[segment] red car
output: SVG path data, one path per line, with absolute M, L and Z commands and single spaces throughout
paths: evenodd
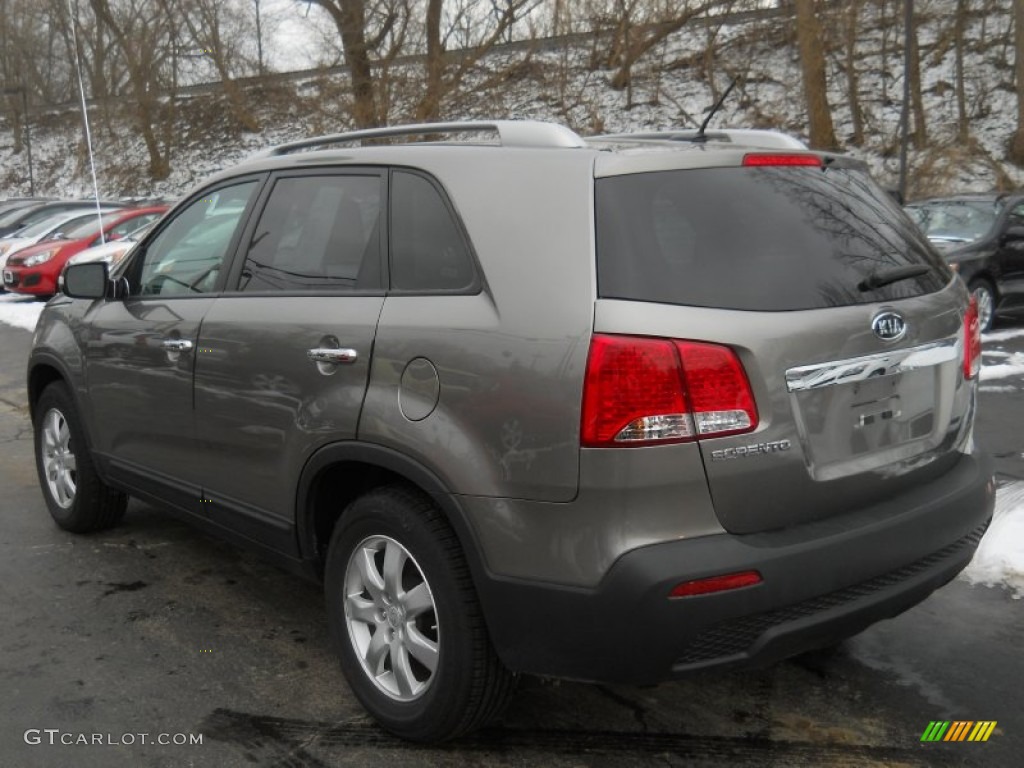
M 8 291 L 45 297 L 53 296 L 57 291 L 57 282 L 65 264 L 72 256 L 88 248 L 101 243 L 101 226 L 94 217 L 74 229 L 69 230 L 62 239 L 45 241 L 19 251 L 9 259 L 2 273 L 3 287 Z M 107 213 L 102 216 L 102 240 L 110 241 L 122 238 L 159 218 L 168 210 L 170 206 L 154 206 L 145 208 L 127 209 Z

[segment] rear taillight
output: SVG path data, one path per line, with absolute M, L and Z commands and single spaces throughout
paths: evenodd
M 972 295 L 964 320 L 964 349 L 963 368 L 964 378 L 973 379 L 978 375 L 981 364 L 982 346 L 979 317 L 976 299 Z
M 702 437 L 721 436 L 752 431 L 757 425 L 758 419 L 752 391 L 741 363 L 730 348 L 714 344 L 643 337 L 596 335 L 592 339 L 584 386 L 581 433 L 581 444 L 586 447 L 628 447 L 690 441 Z
M 781 166 L 807 166 L 822 167 L 822 161 L 819 156 L 812 154 L 774 153 L 749 153 L 743 156 L 743 166 L 750 167 Z

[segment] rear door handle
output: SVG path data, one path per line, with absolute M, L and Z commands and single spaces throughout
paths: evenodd
M 186 339 L 167 339 L 162 342 L 162 347 L 168 351 L 181 352 L 193 350 L 193 341 Z
M 358 355 L 356 350 L 349 348 L 316 348 L 307 350 L 307 356 L 312 362 L 333 364 L 352 363 L 356 362 Z

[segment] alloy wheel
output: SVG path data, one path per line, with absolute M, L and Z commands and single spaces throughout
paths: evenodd
M 350 641 L 364 671 L 378 689 L 395 701 L 408 702 L 423 696 L 431 684 L 438 666 L 440 636 L 433 594 L 421 569 L 409 551 L 396 540 L 383 536 L 372 536 L 363 540 L 354 550 L 349 560 L 344 583 L 344 611 Z
M 987 285 L 978 285 L 973 289 L 972 293 L 976 301 L 978 315 L 979 325 L 982 330 L 990 329 L 993 316 L 994 308 L 994 298 L 991 291 Z
M 40 448 L 47 486 L 54 501 L 63 509 L 67 509 L 74 503 L 77 487 L 77 477 L 76 458 L 71 442 L 71 435 L 68 423 L 64 415 L 57 408 L 52 408 L 43 416 L 42 441 Z

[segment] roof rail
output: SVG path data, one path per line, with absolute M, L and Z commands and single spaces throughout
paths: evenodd
M 608 140 L 631 141 L 637 140 L 642 141 L 656 140 L 665 141 L 724 141 L 750 147 L 803 150 L 809 149 L 804 143 L 794 137 L 777 131 L 754 129 L 720 129 L 704 133 L 701 139 L 697 130 L 674 130 L 655 132 L 627 133 L 610 134 L 592 137 L 596 141 Z
M 375 128 L 336 134 L 325 135 L 287 143 L 270 148 L 261 156 L 276 156 L 327 145 L 352 143 L 375 139 L 422 135 L 488 132 L 497 133 L 502 146 L 509 147 L 554 148 L 577 148 L 585 146 L 583 139 L 569 129 L 559 124 L 539 121 L 498 120 L 494 121 L 471 121 L 416 124 Z

